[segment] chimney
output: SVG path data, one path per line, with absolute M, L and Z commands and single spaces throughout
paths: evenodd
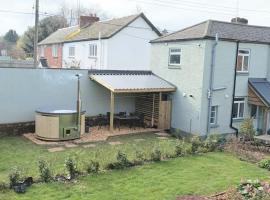
M 248 20 L 246 18 L 234 17 L 236 18 L 232 18 L 231 21 L 232 23 L 241 24 L 246 24 L 247 25 L 248 24 Z
M 93 24 L 94 23 L 99 21 L 99 17 L 98 17 L 95 15 L 90 14 L 92 15 L 88 16 L 80 16 L 80 19 L 79 24 L 80 28 L 84 28 Z

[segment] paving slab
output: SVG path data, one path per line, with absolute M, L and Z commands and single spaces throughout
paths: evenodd
M 87 144 L 82 146 L 85 148 L 93 148 L 97 146 L 94 144 Z
M 118 145 L 124 144 L 119 141 L 114 141 L 116 142 L 108 142 L 109 144 L 113 146 Z
M 65 150 L 65 148 L 63 147 L 56 147 L 52 148 L 49 148 L 48 151 L 51 152 L 59 152 Z
M 76 144 L 70 143 L 66 143 L 65 146 L 67 148 L 71 148 L 78 147 L 78 145 Z

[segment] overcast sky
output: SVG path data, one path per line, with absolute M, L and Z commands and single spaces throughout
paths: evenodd
M 153 24 L 161 28 L 165 28 L 171 31 L 175 31 L 202 21 L 209 19 L 214 19 L 228 21 L 233 17 L 238 16 L 247 18 L 249 20 L 249 24 L 257 25 L 270 26 L 270 0 L 185 0 L 80 0 L 80 4 L 86 7 L 95 6 L 105 11 L 110 17 L 119 17 L 136 13 L 139 10 L 145 13 L 147 17 L 151 20 Z M 30 26 L 34 26 L 34 6 L 35 0 L 1 0 L 0 15 L 0 22 L 1 26 L 0 31 L 0 35 L 4 34 L 10 29 L 15 29 L 20 35 Z M 76 6 L 78 0 L 40 0 L 40 8 L 41 12 L 53 13 L 57 13 L 61 4 L 65 3 L 71 6 Z

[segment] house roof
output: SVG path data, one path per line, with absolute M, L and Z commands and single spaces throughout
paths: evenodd
M 133 71 L 128 71 L 124 72 L 122 71 L 116 72 L 118 71 L 112 72 L 96 72 L 90 73 L 90 77 L 91 79 L 105 87 L 111 91 L 117 93 L 129 93 L 152 92 L 172 92 L 176 90 L 176 87 L 170 83 L 152 73 L 153 72 L 145 71 L 137 71 L 139 72 Z
M 68 27 L 60 29 L 59 29 L 40 42 L 39 41 L 39 45 L 51 44 L 62 43 L 65 41 L 65 37 L 70 34 L 74 32 L 79 29 L 78 26 L 71 26 L 73 27 Z
M 142 17 L 152 29 L 152 30 L 156 32 L 159 37 L 161 34 L 155 26 L 147 19 L 143 13 L 139 13 L 141 14 L 132 15 L 105 21 L 100 21 L 96 22 L 89 26 L 80 29 L 79 26 L 70 29 L 66 27 L 66 30 L 62 29 L 60 29 L 38 44 L 48 44 L 57 43 L 70 42 L 79 41 L 94 40 L 99 39 L 99 32 L 101 38 L 104 39 L 110 38 L 127 26 L 140 17 Z
M 254 91 L 266 105 L 266 106 L 270 107 L 270 82 L 266 81 L 268 80 L 264 78 L 249 78 L 248 82 L 250 87 L 254 90 Z
M 243 24 L 227 22 L 212 20 L 208 20 L 192 26 L 170 34 L 161 37 L 151 41 L 152 43 L 159 42 L 169 42 L 185 40 L 208 39 L 214 39 L 217 32 L 220 40 L 229 40 L 246 42 L 259 43 L 270 43 L 270 27 L 258 26 Z

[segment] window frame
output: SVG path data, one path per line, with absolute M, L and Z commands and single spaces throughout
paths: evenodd
M 75 46 L 69 46 L 68 51 L 68 57 L 70 58 L 74 58 L 75 56 Z M 70 55 L 71 50 L 70 52 L 71 47 L 72 49 L 73 47 L 74 51 L 73 55 Z
M 236 69 L 237 73 L 249 73 L 250 64 L 250 60 L 251 50 L 249 49 L 242 49 L 242 48 L 238 50 L 237 60 L 237 64 Z M 241 59 L 242 64 L 241 66 L 241 70 L 238 70 L 238 60 L 239 56 L 242 56 L 242 61 Z M 244 68 L 244 63 L 245 57 L 248 57 L 247 70 L 244 70 L 245 66 Z M 240 51 L 245 51 L 249 52 L 247 54 L 245 53 L 240 53 Z
M 209 122 L 211 126 L 215 126 L 219 123 L 217 123 L 218 119 L 217 115 L 218 117 L 218 107 L 216 104 L 215 106 L 211 106 L 210 114 L 209 118 L 210 116 Z M 212 121 L 211 123 L 211 119 L 214 119 L 213 123 Z M 212 113 L 214 113 L 214 115 L 212 118 Z M 213 109 L 214 107 L 214 111 Z
M 169 48 L 169 52 L 168 63 L 169 68 L 180 68 L 181 64 L 182 48 L 178 47 L 171 47 L 173 48 Z M 180 57 L 179 63 L 171 63 L 171 55 L 179 55 Z M 180 50 L 180 52 L 170 52 L 173 50 Z
M 58 45 L 57 44 L 53 44 L 52 47 L 52 57 L 54 58 L 58 58 Z
M 89 49 L 89 53 L 88 54 L 89 58 L 97 58 L 98 52 L 97 54 L 98 49 L 97 44 L 93 43 L 91 45 L 90 43 L 88 47 Z M 93 47 L 92 51 L 93 51 L 94 54 L 91 55 L 91 47 Z
M 237 116 L 232 118 L 235 119 L 244 119 L 245 107 L 245 98 L 243 97 L 236 97 L 234 98 L 233 107 L 235 103 L 236 105 L 237 103 Z M 241 106 L 239 105 L 243 104 L 243 116 L 240 116 L 240 110 Z M 240 100 L 235 100 L 235 99 L 239 99 Z

